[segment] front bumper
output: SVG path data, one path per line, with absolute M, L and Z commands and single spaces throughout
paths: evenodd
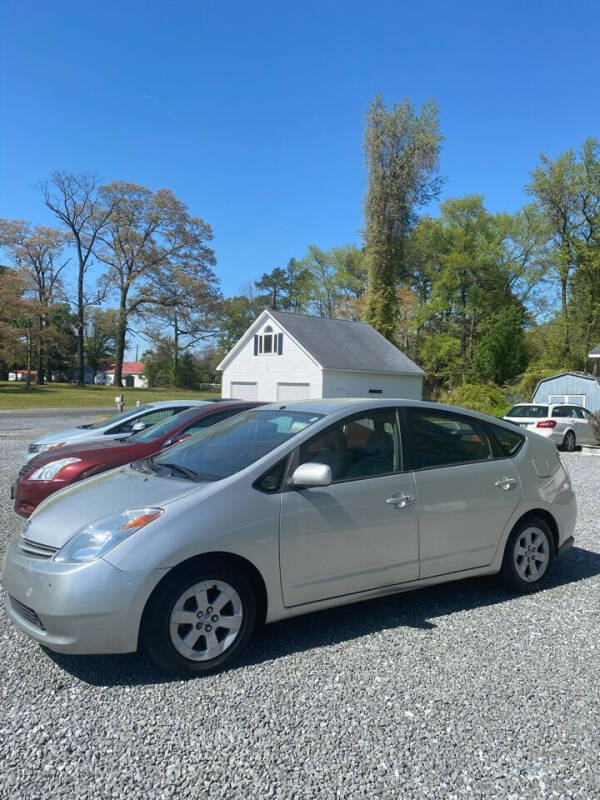
M 7 613 L 15 625 L 27 635 L 54 651 L 77 654 L 114 653 L 132 652 L 137 649 L 140 620 L 145 604 L 153 589 L 167 570 L 123 572 L 102 559 L 82 565 L 70 565 L 58 564 L 51 559 L 34 558 L 23 555 L 18 548 L 18 536 L 13 536 L 7 552 L 2 577 L 2 584 L 7 593 L 6 603 Z
M 14 509 L 16 513 L 25 518 L 29 517 L 41 502 L 49 496 L 69 484 L 64 482 L 52 481 L 38 481 L 32 482 L 22 478 L 18 478 L 13 485 L 11 489 L 11 497 L 14 501 Z

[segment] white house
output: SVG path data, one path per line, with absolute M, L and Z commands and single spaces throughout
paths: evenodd
M 324 318 L 265 309 L 217 367 L 222 373 L 222 398 L 255 399 L 271 402 L 333 397 L 394 397 L 421 399 L 424 371 L 367 323 Z
M 129 388 L 148 388 L 148 382 L 145 376 L 145 366 L 143 362 L 123 362 L 122 369 L 122 385 Z M 113 364 L 105 371 L 97 375 L 95 381 L 97 384 L 108 385 L 114 385 L 115 371 L 115 365 Z

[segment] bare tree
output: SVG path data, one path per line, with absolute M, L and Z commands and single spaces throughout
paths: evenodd
M 87 271 L 91 263 L 99 234 L 104 230 L 113 211 L 113 205 L 100 202 L 98 191 L 100 177 L 90 171 L 77 174 L 62 172 L 54 172 L 49 181 L 40 183 L 38 187 L 43 195 L 45 204 L 67 230 L 77 254 L 77 293 L 75 302 L 77 318 L 77 361 L 78 385 L 84 385 L 84 351 L 85 317 L 87 306 L 100 304 L 104 295 L 102 288 L 93 295 L 86 295 L 85 279 Z
M 212 240 L 212 229 L 202 219 L 191 217 L 186 206 L 166 188 L 154 192 L 142 186 L 120 181 L 101 188 L 100 193 L 108 213 L 106 225 L 98 237 L 100 245 L 95 254 L 107 267 L 106 280 L 118 292 L 119 301 L 116 344 L 115 385 L 121 385 L 125 340 L 130 319 L 149 307 L 156 305 L 159 294 L 156 287 L 164 284 L 170 269 L 185 264 L 195 264 L 198 270 L 215 263 L 214 254 L 205 242 Z

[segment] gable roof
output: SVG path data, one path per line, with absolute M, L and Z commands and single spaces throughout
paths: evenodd
M 143 374 L 145 369 L 145 364 L 142 362 L 133 361 L 135 362 L 123 362 L 122 367 L 122 374 Z M 115 371 L 115 364 L 111 364 L 106 371 L 107 374 L 113 374 Z
M 595 358 L 600 358 L 600 345 L 598 345 L 591 350 L 588 355 Z
M 400 374 L 425 375 L 423 370 L 371 326 L 366 323 L 340 319 L 325 318 L 268 309 L 263 312 L 238 343 L 219 365 L 218 369 L 223 369 L 225 364 L 241 345 L 268 315 L 294 339 L 299 346 L 320 366 L 325 369 Z
M 600 385 L 600 378 L 592 374 L 575 371 L 564 371 L 555 375 L 544 378 L 539 381 L 538 382 L 532 396 L 534 397 L 541 385 L 546 382 L 566 376 L 572 376 L 581 379 L 591 380 Z

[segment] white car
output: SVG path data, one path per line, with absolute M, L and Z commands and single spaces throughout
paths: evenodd
M 578 405 L 569 404 L 521 403 L 509 409 L 504 419 L 552 440 L 558 448 L 571 452 L 580 444 L 597 444 L 589 420 L 592 415 L 590 411 Z
M 30 444 L 26 458 L 26 463 L 40 453 L 69 444 L 76 444 L 94 441 L 111 439 L 115 440 L 127 438 L 134 432 L 140 431 L 177 413 L 193 406 L 200 406 L 212 401 L 175 400 L 153 402 L 138 406 L 119 414 L 104 418 L 95 423 L 84 425 L 50 434 Z

